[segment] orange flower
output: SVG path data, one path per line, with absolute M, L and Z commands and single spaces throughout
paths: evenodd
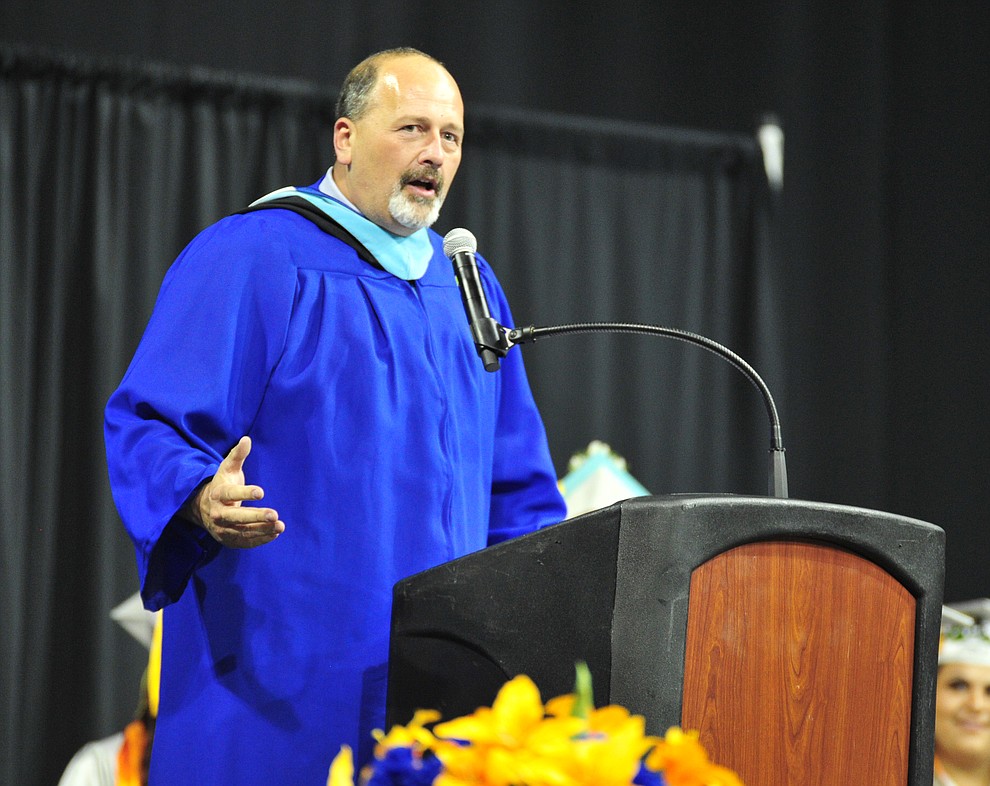
M 646 759 L 646 765 L 653 770 L 661 771 L 670 786 L 743 786 L 742 782 L 734 772 L 711 762 L 706 751 L 699 741 L 698 731 L 685 731 L 672 726 Z

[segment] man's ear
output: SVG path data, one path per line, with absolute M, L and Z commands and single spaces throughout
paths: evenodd
M 333 138 L 336 161 L 346 166 L 351 163 L 351 149 L 353 137 L 355 130 L 353 122 L 347 118 L 340 118 L 336 120 L 333 129 Z

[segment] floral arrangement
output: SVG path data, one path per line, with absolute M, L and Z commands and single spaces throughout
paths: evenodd
M 535 683 L 523 674 L 504 684 L 490 708 L 479 708 L 474 714 L 440 723 L 437 711 L 418 711 L 407 726 L 395 726 L 387 734 L 376 730 L 375 760 L 359 775 L 359 786 L 744 786 L 735 772 L 711 762 L 696 733 L 671 727 L 663 738 L 645 735 L 645 719 L 618 706 L 593 708 L 590 675 L 583 664 L 579 664 L 575 692 L 543 703 Z M 352 750 L 343 746 L 331 765 L 327 786 L 355 786 Z

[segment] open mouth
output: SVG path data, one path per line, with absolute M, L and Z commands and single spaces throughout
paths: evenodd
M 423 198 L 433 198 L 439 195 L 442 185 L 441 181 L 437 178 L 429 175 L 418 173 L 403 179 L 403 184 L 408 187 L 417 196 Z

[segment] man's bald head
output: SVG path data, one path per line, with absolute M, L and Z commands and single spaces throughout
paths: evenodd
M 356 121 L 366 114 L 373 102 L 375 90 L 383 65 L 391 59 L 406 57 L 420 57 L 433 62 L 441 68 L 445 68 L 439 60 L 417 49 L 410 47 L 400 47 L 381 51 L 370 55 L 354 67 L 348 74 L 340 90 L 336 104 L 336 118 L 345 117 Z

